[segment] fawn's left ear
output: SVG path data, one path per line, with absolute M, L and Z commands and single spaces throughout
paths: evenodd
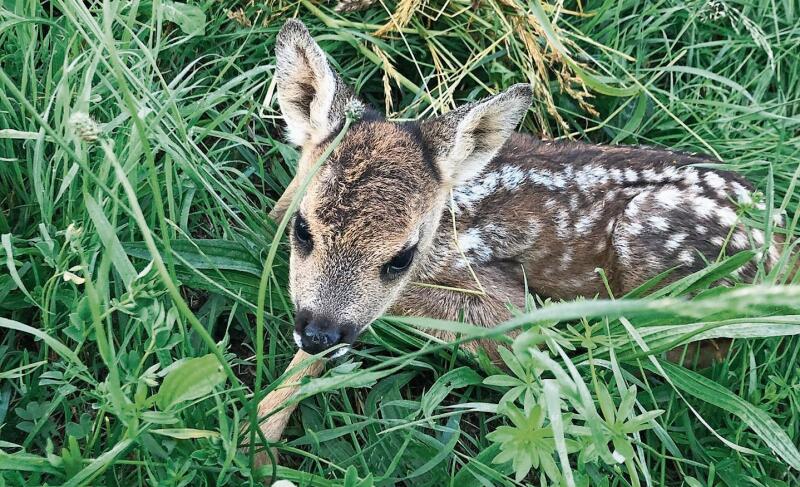
M 288 138 L 293 144 L 302 145 L 309 141 L 319 143 L 329 136 L 343 120 L 345 104 L 355 97 L 330 66 L 324 52 L 314 40 L 302 22 L 293 19 L 286 22 L 276 38 L 276 61 L 277 95 L 281 111 L 287 125 Z
M 499 94 L 474 103 L 462 106 L 440 117 L 424 122 L 421 127 L 424 138 L 435 155 L 435 159 L 446 182 L 452 186 L 457 186 L 478 175 L 497 153 L 520 122 L 532 102 L 532 88 L 526 84 L 518 84 Z

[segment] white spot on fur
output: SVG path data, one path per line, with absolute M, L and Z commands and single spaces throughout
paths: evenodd
M 561 256 L 560 263 L 560 269 L 563 270 L 567 270 L 572 261 L 573 258 L 571 253 L 567 252 L 566 252 Z
M 753 232 L 753 236 L 755 243 L 759 246 L 763 245 L 765 240 L 765 237 L 764 232 L 758 229 L 754 229 Z
M 682 242 L 686 239 L 687 235 L 686 233 L 678 233 L 671 236 L 667 241 L 664 246 L 666 250 L 670 251 L 674 251 L 678 249 Z
M 687 249 L 688 250 L 683 250 L 678 256 L 679 261 L 684 264 L 687 265 L 691 265 L 693 264 L 695 259 L 693 254 L 692 251 Z
M 552 190 L 565 187 L 566 183 L 562 177 L 545 170 L 529 169 L 527 172 L 527 179 L 535 184 L 540 185 Z
M 665 178 L 664 173 L 656 173 L 656 171 L 652 169 L 645 169 L 642 173 L 646 181 L 658 182 L 662 182 Z
M 648 220 L 651 225 L 656 229 L 663 231 L 668 230 L 670 225 L 666 218 L 659 216 L 651 216 Z
M 575 225 L 575 229 L 577 233 L 582 234 L 588 232 L 593 228 L 594 224 L 600 216 L 600 212 L 598 208 L 594 208 L 590 213 L 579 218 Z
M 620 259 L 624 263 L 629 263 L 631 260 L 631 254 L 629 245 L 627 237 L 622 237 L 614 240 L 614 246 Z
M 632 236 L 636 236 L 640 234 L 643 230 L 643 226 L 641 223 L 637 222 L 632 222 L 627 225 L 627 232 Z
M 709 198 L 700 196 L 692 199 L 693 206 L 696 214 L 701 218 L 710 218 L 717 207 L 717 203 Z
M 696 185 L 699 181 L 699 174 L 697 170 L 693 168 L 688 168 L 683 171 L 683 180 L 687 185 L 692 186 Z
M 681 201 L 681 193 L 676 187 L 672 186 L 668 186 L 655 193 L 655 198 L 658 203 L 665 208 L 669 208 L 669 209 L 677 207 Z
M 458 239 L 459 247 L 465 254 L 469 253 L 475 256 L 476 260 L 481 262 L 489 260 L 492 255 L 492 250 L 491 246 L 487 245 L 483 239 L 480 230 L 476 228 L 470 228 L 465 231 L 460 233 Z
M 293 333 L 293 338 L 295 343 L 298 348 L 302 348 L 302 339 L 300 333 L 295 330 Z
M 569 214 L 566 209 L 561 208 L 555 215 L 555 220 L 557 228 L 557 233 L 560 238 L 565 239 L 570 235 L 568 230 L 569 224 Z
M 769 249 L 768 259 L 767 263 L 771 266 L 773 266 L 778 261 L 780 257 L 780 253 L 779 249 L 777 245 L 771 245 Z
M 573 193 L 570 197 L 570 210 L 574 212 L 577 211 L 578 207 L 578 198 L 577 194 Z
M 723 246 L 725 242 L 724 238 L 720 236 L 716 236 L 711 239 L 712 244 L 717 245 L 715 246 L 721 247 Z
M 663 169 L 663 175 L 667 180 L 672 181 L 678 181 L 681 177 L 676 167 L 674 166 L 668 166 Z
M 737 219 L 737 215 L 731 208 L 727 207 L 722 207 L 717 210 L 717 215 L 719 219 L 719 223 L 724 226 L 732 226 L 736 223 Z
M 698 233 L 698 234 L 702 235 L 706 233 L 708 229 L 707 228 L 706 226 L 702 225 L 697 225 L 695 228 Z
M 742 232 L 736 232 L 733 237 L 731 241 L 733 247 L 737 249 L 744 249 L 748 247 L 749 243 L 746 234 Z
M 753 200 L 751 195 L 749 191 L 743 186 L 739 183 L 734 181 L 729 184 L 733 190 L 738 202 L 741 204 L 745 204 L 747 205 L 752 204 Z
M 611 178 L 614 182 L 618 184 L 622 184 L 624 181 L 623 174 L 621 170 L 617 168 L 613 168 L 609 170 L 609 174 Z
M 589 164 L 575 174 L 575 182 L 580 191 L 587 191 L 607 183 L 609 178 L 606 169 L 596 164 Z
M 632 218 L 636 217 L 639 213 L 640 209 L 639 203 L 640 197 L 635 197 L 630 201 L 626 207 L 625 212 L 626 217 Z
M 520 168 L 512 166 L 504 166 L 500 176 L 503 187 L 507 190 L 511 191 L 519 187 L 525 179 L 525 173 Z
M 491 172 L 482 176 L 480 175 L 464 184 L 456 187 L 453 193 L 454 202 L 458 209 L 465 209 L 469 210 L 473 208 L 474 204 L 496 191 L 498 186 L 499 178 L 499 174 L 495 172 Z
M 724 189 L 726 184 L 724 179 L 716 173 L 712 172 L 707 172 L 704 177 L 706 184 L 711 188 L 715 190 L 720 190 Z
M 639 175 L 635 170 L 628 168 L 626 169 L 625 170 L 625 178 L 628 182 L 633 183 L 639 180 Z

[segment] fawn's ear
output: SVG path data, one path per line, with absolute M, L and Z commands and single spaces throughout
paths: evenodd
M 442 116 L 422 123 L 423 136 L 435 155 L 435 159 L 441 171 L 445 181 L 454 187 L 479 174 L 497 153 L 520 122 L 532 102 L 532 88 L 526 84 L 517 84 L 502 93 L 477 102 L 462 106 Z
M 304 24 L 297 20 L 287 20 L 276 38 L 276 61 L 277 95 L 281 111 L 287 125 L 288 138 L 293 144 L 302 145 L 309 141 L 318 143 L 328 137 L 344 118 L 344 107 L 353 97 L 352 93 L 344 84 L 330 66 L 323 51 L 313 39 Z

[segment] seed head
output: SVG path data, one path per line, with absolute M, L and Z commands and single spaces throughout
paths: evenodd
M 82 112 L 74 112 L 69 120 L 70 126 L 79 138 L 86 142 L 93 142 L 97 140 L 101 134 L 101 129 L 99 125 L 89 114 Z
M 365 108 L 362 102 L 356 99 L 352 99 L 346 104 L 345 108 L 345 112 L 346 118 L 353 122 L 360 120 L 363 115 Z

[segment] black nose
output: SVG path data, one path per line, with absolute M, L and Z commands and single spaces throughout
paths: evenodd
M 335 346 L 341 343 L 342 336 L 341 327 L 330 319 L 324 316 L 315 316 L 310 312 L 306 310 L 301 310 L 296 314 L 295 329 L 295 333 L 299 335 L 300 347 L 305 351 L 311 354 L 316 354 Z

